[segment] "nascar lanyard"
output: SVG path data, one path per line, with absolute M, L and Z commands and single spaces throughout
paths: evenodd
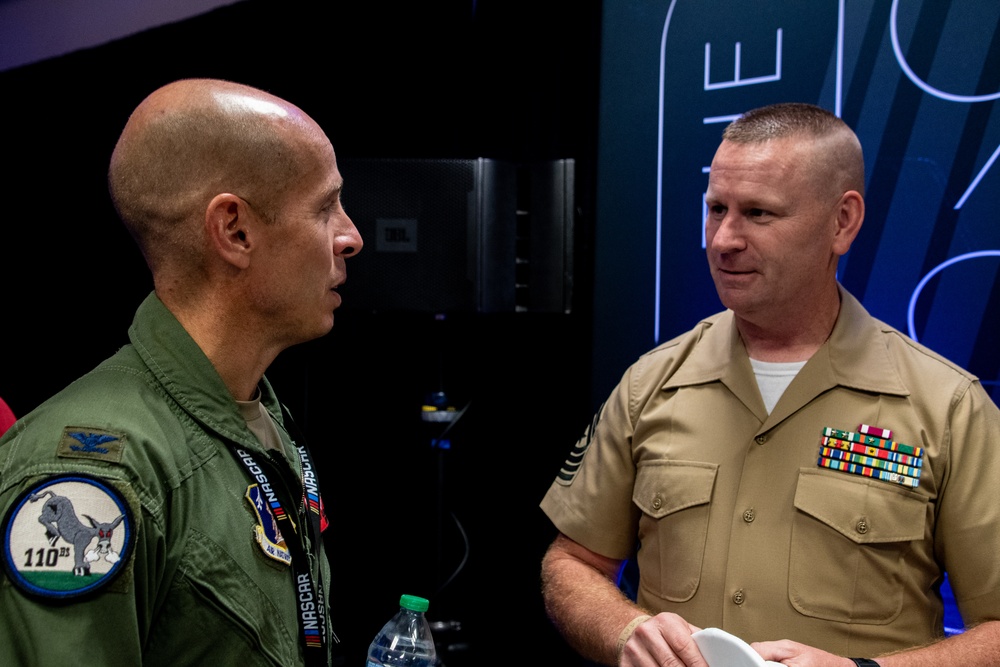
M 303 501 L 306 506 L 307 520 L 299 528 L 291 517 L 297 516 L 296 503 L 289 498 L 279 499 L 279 488 L 271 483 L 270 479 L 282 479 L 274 466 L 269 460 L 257 461 L 245 450 L 239 447 L 234 448 L 235 456 L 244 466 L 252 479 L 257 482 L 273 515 L 278 522 L 282 535 L 290 536 L 285 541 L 291 554 L 291 565 L 293 569 L 301 640 L 306 663 L 310 667 L 328 666 L 326 614 L 321 580 L 313 575 L 306 551 L 304 538 L 300 531 L 308 533 L 311 539 L 314 557 L 319 557 L 321 527 L 319 493 L 312 461 L 304 440 L 297 431 L 291 439 L 298 454 L 303 474 Z M 282 406 L 284 420 L 290 427 L 294 427 L 294 422 L 286 409 Z M 332 641 L 340 643 L 335 633 L 331 633 Z M 289 508 L 291 514 L 285 511 L 285 507 Z

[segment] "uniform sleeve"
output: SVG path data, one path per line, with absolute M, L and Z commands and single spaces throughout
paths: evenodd
M 3 514 L 4 565 L 0 599 L 0 665 L 136 665 L 141 664 L 145 630 L 154 604 L 149 586 L 157 577 L 147 566 L 157 562 L 157 530 L 142 522 L 138 500 L 124 482 L 90 473 L 58 471 L 29 477 L 10 486 L 5 483 L 0 495 L 0 510 Z M 144 563 L 142 571 L 136 571 L 135 563 Z
M 624 559 L 632 555 L 636 541 L 638 512 L 632 501 L 635 469 L 632 453 L 633 422 L 629 412 L 631 368 L 595 415 L 589 427 L 575 445 L 559 473 L 543 498 L 540 506 L 558 530 L 589 549 L 609 558 Z
M 979 383 L 973 381 L 956 402 L 950 422 L 950 464 L 947 482 L 939 501 L 939 512 L 935 541 L 939 559 L 944 565 L 965 624 L 1000 619 L 1000 550 L 1000 411 Z

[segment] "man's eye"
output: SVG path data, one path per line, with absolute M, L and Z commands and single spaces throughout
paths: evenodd
M 721 205 L 717 204 L 708 207 L 712 214 L 717 215 L 724 215 L 727 209 Z
M 757 218 L 762 217 L 767 213 L 763 209 L 755 208 L 751 208 L 747 213 L 748 217 L 753 218 Z

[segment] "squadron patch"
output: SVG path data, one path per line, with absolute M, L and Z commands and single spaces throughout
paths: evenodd
M 131 513 L 120 492 L 110 484 L 96 478 L 80 474 L 66 474 L 47 478 L 22 493 L 8 511 L 2 523 L 4 551 L 2 564 L 9 578 L 21 590 L 29 595 L 56 600 L 74 598 L 95 592 L 111 583 L 124 567 L 131 554 L 135 531 Z
M 245 496 L 250 504 L 257 518 L 258 523 L 254 527 L 254 538 L 264 554 L 270 558 L 287 565 L 291 564 L 291 554 L 282 535 L 270 505 L 258 484 L 252 484 L 248 488 Z

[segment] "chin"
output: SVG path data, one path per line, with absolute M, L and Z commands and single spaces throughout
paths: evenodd
M 317 330 L 314 338 L 323 336 L 327 334 L 332 330 L 335 320 L 334 316 L 331 312 L 328 317 L 324 320 L 322 324 Z
M 724 307 L 738 314 L 753 311 L 756 302 L 746 293 L 738 293 L 719 291 L 719 297 L 721 302 Z
M 300 339 L 300 343 L 306 342 L 320 338 L 328 334 L 333 329 L 334 318 L 331 312 L 321 321 L 316 323 L 309 328 L 302 328 Z

